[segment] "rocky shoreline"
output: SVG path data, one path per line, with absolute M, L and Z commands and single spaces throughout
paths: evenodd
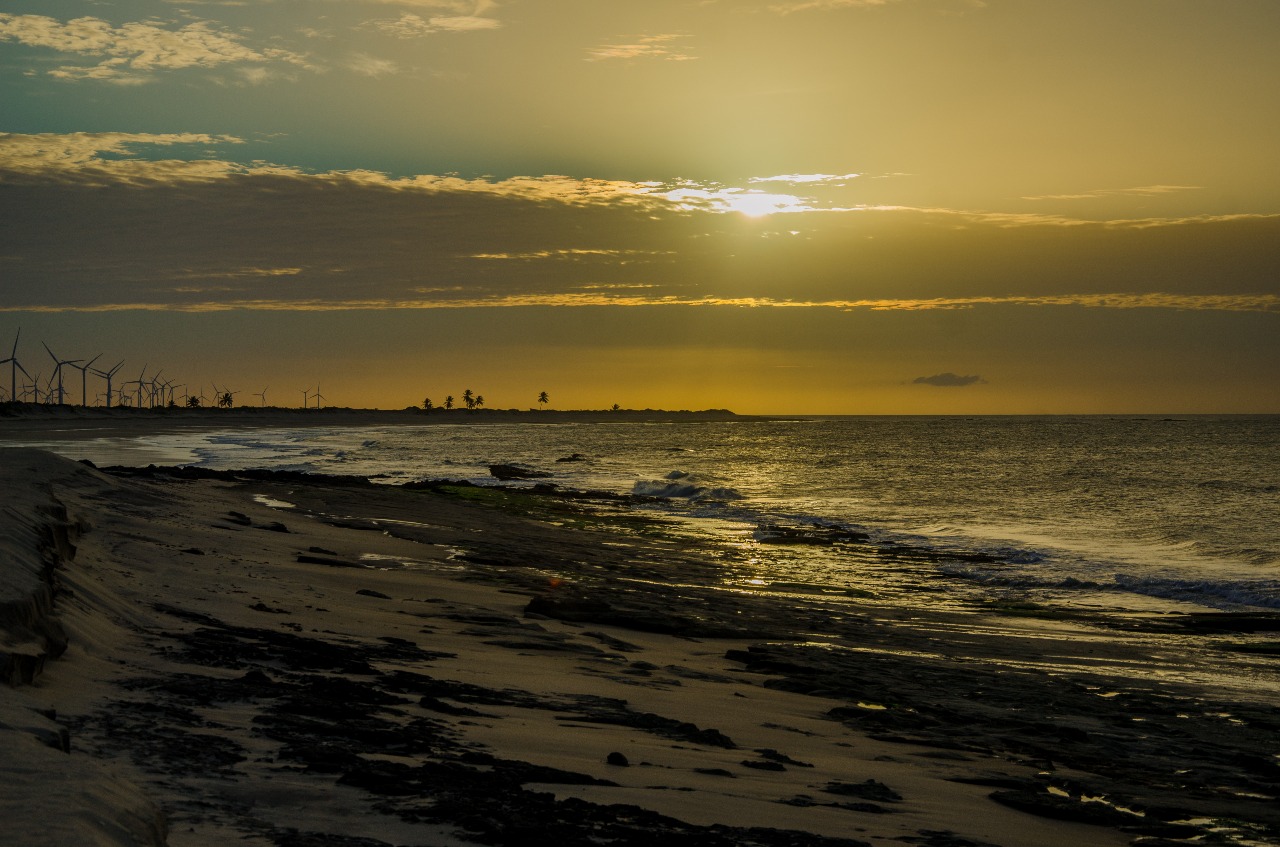
M 16 682 L 0 739 L 22 751 L 37 742 L 55 761 L 92 763 L 93 784 L 127 788 L 120 824 L 90 816 L 103 843 L 258 844 L 316 847 L 407 845 L 925 845 L 929 847 L 1244 844 L 1280 842 L 1280 762 L 1274 748 L 1280 714 L 1266 692 L 1229 691 L 1195 678 L 1204 661 L 1248 661 L 1274 680 L 1267 615 L 1237 622 L 1193 616 L 1123 621 L 988 611 L 937 613 L 822 602 L 791 604 L 721 585 L 715 552 L 607 497 L 556 491 L 468 491 L 464 485 L 378 486 L 358 478 L 154 468 L 101 471 L 35 451 L 4 450 L 0 462 L 33 493 L 5 509 L 6 522 L 65 529 L 6 533 L 15 549 L 33 549 L 68 644 L 64 655 Z M 28 778 L 29 791 L 0 803 L 56 803 Z M 25 832 L 15 844 L 68 844 Z M 1254 652 L 1230 651 L 1252 629 Z M 5 644 L 23 630 L 9 617 Z

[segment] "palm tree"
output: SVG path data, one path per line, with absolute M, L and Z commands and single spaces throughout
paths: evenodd
M 218 399 L 218 406 L 225 408 L 232 408 L 234 401 L 232 392 L 226 390 Z
M 463 394 L 463 402 L 468 409 L 474 409 L 475 405 L 474 394 L 468 387 Z
M 620 407 L 621 408 L 619 404 L 616 403 L 612 405 L 611 410 L 615 412 L 620 411 Z
M 425 412 L 429 413 L 433 407 L 433 404 L 430 398 L 425 398 L 422 405 Z
M 447 395 L 444 402 L 444 408 L 447 410 L 451 410 L 454 406 L 454 399 L 452 395 Z
M 540 406 L 545 406 L 545 404 L 549 402 L 549 397 L 547 391 L 543 391 L 539 393 L 537 401 Z
M 482 407 L 484 404 L 484 399 L 482 395 L 477 395 L 474 399 L 474 404 L 476 408 Z
M 197 408 L 201 406 L 201 397 L 192 395 L 187 398 L 186 405 L 190 408 Z

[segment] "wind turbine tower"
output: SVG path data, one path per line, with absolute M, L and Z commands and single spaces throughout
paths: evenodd
M 65 395 L 62 369 L 64 365 L 77 365 L 83 360 L 61 360 L 42 342 L 43 345 L 55 364 L 55 368 L 54 373 L 50 380 L 50 394 L 52 394 L 53 379 L 57 378 L 57 404 L 63 406 Z
M 16 356 L 16 351 L 20 335 L 20 327 L 14 341 L 10 357 L 4 360 L 0 360 L 0 364 L 11 363 L 11 377 L 10 400 L 15 402 L 19 400 L 16 381 L 16 374 L 20 369 L 30 381 L 31 376 L 20 363 Z
M 92 369 L 94 373 L 105 379 L 107 387 L 106 398 L 106 407 L 111 409 L 112 384 L 114 375 L 122 366 L 124 362 L 122 361 L 108 371 L 104 371 L 97 369 Z
M 82 372 L 82 407 L 87 407 L 87 373 L 93 364 L 103 354 L 99 354 L 85 364 L 68 363 Z

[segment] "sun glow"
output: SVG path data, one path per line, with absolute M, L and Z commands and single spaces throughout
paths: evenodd
M 812 207 L 802 198 L 794 195 L 764 192 L 733 187 L 711 189 L 688 186 L 664 192 L 664 196 L 684 208 L 739 213 L 749 217 L 761 217 L 777 213 L 810 211 Z

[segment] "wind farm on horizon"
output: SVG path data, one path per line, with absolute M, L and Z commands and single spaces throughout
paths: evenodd
M 186 412 L 207 410 L 255 412 L 316 410 L 385 412 L 410 411 L 439 418 L 454 418 L 454 413 L 481 414 L 482 418 L 519 413 L 551 411 L 548 391 L 536 392 L 536 405 L 524 409 L 487 406 L 484 396 L 469 389 L 460 392 L 457 401 L 451 393 L 437 403 L 428 398 L 397 408 L 356 408 L 335 405 L 322 391 L 320 382 L 300 388 L 242 390 L 217 380 L 193 384 L 148 363 L 133 376 L 124 359 L 108 367 L 100 365 L 106 354 L 99 353 L 87 358 L 65 358 L 46 342 L 40 341 L 41 350 L 26 356 L 20 354 L 21 329 L 17 329 L 8 356 L 0 360 L 0 406 L 7 416 L 59 409 L 136 410 Z M 561 414 L 580 414 L 666 411 L 651 409 L 626 409 L 615 403 L 611 407 L 596 409 L 555 409 Z M 75 386 L 74 371 L 80 371 L 80 385 Z M 237 397 L 256 398 L 256 402 L 241 402 Z M 268 401 L 280 397 L 288 397 L 292 402 Z M 726 410 L 705 410 L 722 414 Z
M 99 353 L 88 359 L 63 358 L 42 340 L 41 345 L 52 369 L 48 376 L 30 359 L 24 364 L 18 353 L 21 336 L 21 328 L 15 334 L 9 356 L 0 360 L 0 366 L 9 365 L 9 379 L 6 385 L 0 370 L 0 402 L 52 406 L 78 406 L 83 408 L 196 409 L 215 407 L 227 409 L 236 407 L 236 395 L 246 392 L 210 381 L 208 386 L 183 383 L 175 376 L 166 376 L 164 368 L 157 368 L 148 376 L 149 364 L 144 364 L 136 378 L 116 381 L 127 360 L 122 360 L 108 368 L 94 366 L 105 354 Z M 318 384 L 298 390 L 302 395 L 301 409 L 321 409 L 326 399 Z M 74 382 L 68 387 L 65 368 L 81 371 L 79 403 L 74 402 Z M 259 398 L 261 408 L 267 408 L 267 386 L 260 391 L 247 393 Z M 90 397 L 90 373 L 100 380 Z M 36 354 L 36 360 L 44 362 L 44 357 Z M 26 364 L 36 371 L 34 376 Z

